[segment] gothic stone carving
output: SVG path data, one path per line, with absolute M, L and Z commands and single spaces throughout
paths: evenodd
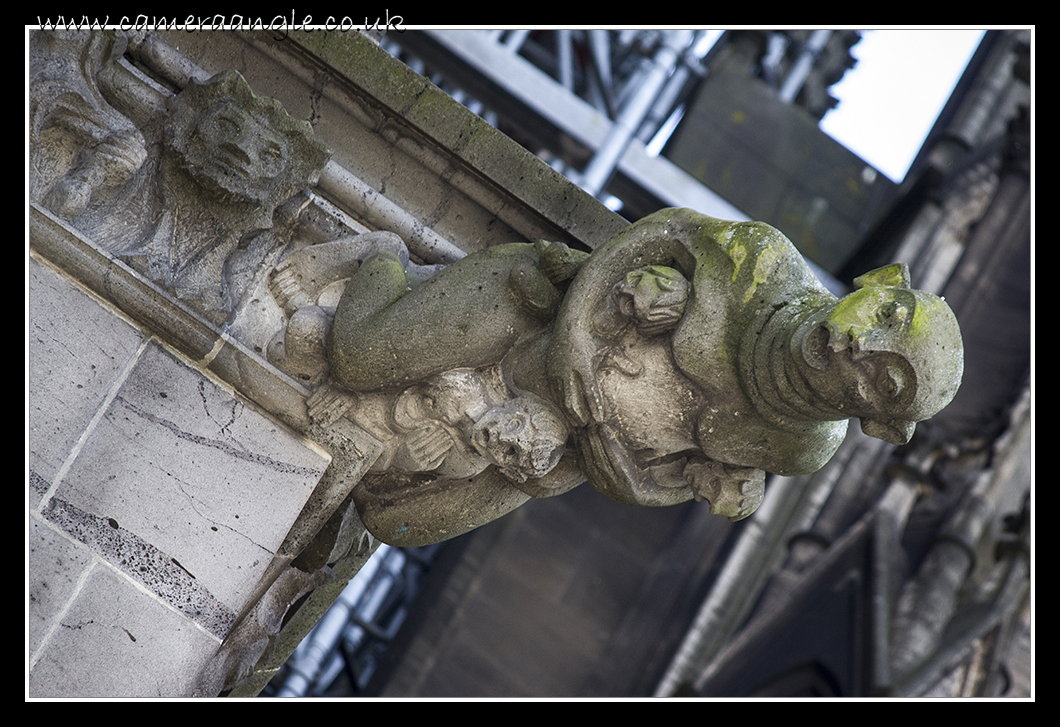
M 314 139 L 308 122 L 291 119 L 276 100 L 255 96 L 237 71 L 224 71 L 203 84 L 193 82 L 172 99 L 164 127 L 158 194 L 161 206 L 139 245 L 123 250 L 125 258 L 140 261 L 151 277 L 174 289 L 184 299 L 198 300 L 207 311 L 229 312 L 237 300 L 226 287 L 230 282 L 227 269 L 236 254 L 255 249 L 254 238 L 272 227 L 275 210 L 299 191 L 315 182 L 330 153 Z
M 617 501 L 637 505 L 668 505 L 694 498 L 708 501 L 712 511 L 736 520 L 749 516 L 762 501 L 765 472 L 796 476 L 818 470 L 836 452 L 850 418 L 859 418 L 864 432 L 894 443 L 908 442 L 916 422 L 930 417 L 953 399 L 963 371 L 963 350 L 955 316 L 940 298 L 911 288 L 904 265 L 887 266 L 856 279 L 854 292 L 839 300 L 822 286 L 788 240 L 768 224 L 718 221 L 690 210 L 667 209 L 640 220 L 590 255 L 550 242 L 502 244 L 471 255 L 424 280 L 394 234 L 375 233 L 307 248 L 292 256 L 273 273 L 273 290 L 291 318 L 269 349 L 273 361 L 319 386 L 309 403 L 316 421 L 350 417 L 388 444 L 373 473 L 354 488 L 354 501 L 365 525 L 381 541 L 399 545 L 423 544 L 451 537 L 505 513 L 528 499 L 566 491 L 583 480 Z M 320 291 L 348 274 L 349 278 L 335 306 L 318 305 Z
M 124 36 L 111 33 L 89 33 L 74 31 L 54 31 L 30 33 L 30 87 L 31 199 L 43 201 L 46 206 L 63 217 L 74 218 L 83 212 L 92 201 L 98 202 L 129 181 L 148 157 L 144 137 L 134 124 L 107 101 L 97 81 L 97 74 L 114 57 L 120 56 L 124 48 Z
M 31 198 L 72 222 L 100 244 L 220 324 L 234 311 L 248 281 L 269 253 L 284 245 L 283 233 L 273 234 L 275 211 L 304 188 L 315 184 L 331 153 L 315 139 L 309 123 L 291 118 L 277 100 L 255 96 L 238 71 L 225 71 L 200 84 L 193 80 L 175 96 L 114 69 L 127 40 L 122 33 L 92 32 L 31 32 Z
M 551 242 L 500 244 L 446 267 L 417 265 L 398 236 L 378 231 L 301 248 L 273 269 L 269 286 L 288 320 L 267 349 L 269 360 L 309 386 L 310 437 L 354 429 L 381 452 L 365 477 L 349 476 L 356 515 L 377 539 L 397 545 L 426 544 L 467 532 L 535 498 L 560 494 L 585 481 L 621 503 L 655 506 L 700 499 L 731 520 L 749 516 L 762 501 L 765 471 L 791 475 L 816 471 L 834 454 L 850 418 L 860 418 L 865 433 L 900 443 L 953 397 L 962 373 L 962 344 L 953 315 L 939 298 L 910 289 L 906 269 L 892 265 L 857 279 L 855 292 L 839 301 L 822 287 L 784 236 L 765 224 L 723 222 L 686 210 L 664 210 L 633 225 L 590 255 Z M 256 97 L 239 74 L 230 70 L 174 94 L 120 66 L 125 37 L 116 33 L 31 33 L 30 196 L 219 324 L 231 316 L 258 269 L 289 241 L 305 187 L 315 183 L 329 156 L 306 122 L 291 119 L 277 101 Z M 369 549 L 358 527 L 336 526 L 297 553 L 234 630 L 204 675 L 205 694 L 241 680 L 268 650 L 290 605 L 328 576 L 327 564 Z M 330 521 L 341 525 L 358 519 L 343 508 Z

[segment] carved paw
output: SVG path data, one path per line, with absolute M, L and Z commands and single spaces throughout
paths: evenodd
M 331 326 L 331 318 L 325 310 L 315 305 L 308 305 L 296 309 L 287 325 L 276 334 L 267 346 L 267 358 L 273 364 L 290 375 L 311 386 L 320 383 L 328 373 L 328 363 L 326 349 L 326 339 Z
M 315 302 L 302 288 L 300 284 L 300 277 L 293 262 L 288 258 L 275 268 L 269 278 L 269 290 L 287 316 L 292 316 L 297 309 L 304 306 L 311 305 Z
M 589 254 L 583 251 L 573 250 L 563 243 L 540 240 L 535 243 L 535 248 L 540 258 L 540 269 L 549 281 L 555 284 L 571 279 L 578 271 L 588 258 Z
M 562 295 L 538 269 L 529 263 L 514 266 L 509 275 L 509 288 L 522 308 L 543 321 L 551 321 L 562 299 Z
M 307 400 L 308 411 L 310 418 L 314 423 L 328 426 L 332 424 L 344 415 L 348 409 L 356 403 L 356 396 L 330 385 L 325 385 L 316 390 Z
M 401 449 L 395 457 L 394 463 L 404 470 L 412 472 L 428 472 L 438 468 L 454 445 L 453 439 L 449 432 L 439 426 L 424 426 L 409 433 L 404 442 Z
M 605 408 L 603 398 L 599 389 L 591 356 L 587 354 L 579 355 L 578 350 L 570 353 L 572 365 L 556 382 L 562 394 L 566 413 L 578 424 L 583 426 L 591 422 L 599 422 L 605 419 Z
M 709 460 L 690 463 L 685 469 L 685 475 L 691 486 L 696 500 L 709 502 L 712 513 L 726 516 L 733 522 L 749 517 L 760 506 L 764 496 L 764 471 L 756 468 L 735 466 Z

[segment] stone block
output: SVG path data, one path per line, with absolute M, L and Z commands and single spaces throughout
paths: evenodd
M 32 655 L 41 644 L 49 628 L 73 594 L 82 575 L 94 561 L 91 555 L 51 528 L 41 519 L 31 516 L 29 520 L 28 539 L 29 569 L 28 594 L 28 619 L 29 651 Z
M 94 415 L 144 339 L 143 333 L 99 304 L 96 300 L 49 267 L 31 258 L 29 265 L 29 406 L 30 470 L 48 484 L 52 481 Z
M 80 453 L 54 494 L 67 510 L 69 521 L 106 521 L 113 531 L 124 533 L 125 547 L 135 550 L 140 543 L 149 545 L 152 554 L 162 554 L 197 585 L 235 614 L 241 610 L 329 462 L 326 455 L 185 364 L 156 343 L 147 348 L 84 443 Z M 96 537 L 95 549 L 110 560 L 111 555 Z M 149 586 L 157 592 L 170 593 L 160 585 Z
M 57 623 L 43 651 L 32 665 L 29 678 L 29 696 L 37 698 L 119 698 L 180 697 L 190 693 L 204 664 L 217 648 L 218 640 L 104 564 L 97 562 L 85 578 L 76 598 Z

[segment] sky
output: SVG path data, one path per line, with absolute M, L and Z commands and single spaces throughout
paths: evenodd
M 878 29 L 867 31 L 850 52 L 859 61 L 830 92 L 841 102 L 821 120 L 820 128 L 895 182 L 901 181 L 985 31 L 972 29 Z

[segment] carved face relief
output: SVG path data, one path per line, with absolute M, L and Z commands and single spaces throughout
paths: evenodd
M 884 362 L 878 365 L 880 373 L 861 378 L 875 382 L 863 388 L 876 392 L 877 409 L 919 422 L 934 415 L 954 397 L 963 372 L 963 347 L 958 323 L 952 311 L 941 297 L 905 287 L 869 286 L 855 291 L 839 301 L 826 323 L 831 334 L 829 346 L 835 352 L 849 345 L 856 360 L 872 355 Z
M 216 185 L 227 193 L 253 200 L 264 200 L 269 194 L 274 180 L 286 170 L 291 147 L 287 139 L 269 127 L 267 120 L 237 105 L 233 100 L 227 99 L 210 107 L 200 114 L 188 140 L 184 155 L 189 170 L 196 178 Z
M 612 289 L 612 295 L 620 311 L 626 318 L 637 321 L 637 330 L 643 335 L 654 335 L 673 329 L 681 319 L 688 299 L 691 285 L 677 269 L 659 265 L 652 265 L 632 271 Z
M 503 405 L 492 407 L 476 420 L 471 429 L 471 441 L 478 451 L 497 465 L 503 474 L 519 482 L 542 477 L 558 463 L 566 441 L 566 428 L 557 417 L 543 407 L 531 407 L 520 405 L 521 399 L 515 399 Z
M 234 71 L 226 71 L 201 84 L 193 82 L 173 99 L 173 113 L 166 127 L 167 144 L 189 175 L 214 196 L 259 205 L 270 215 L 273 208 L 307 185 L 315 183 L 331 152 L 314 140 L 309 123 L 291 118 L 277 100 L 255 96 L 241 75 Z

